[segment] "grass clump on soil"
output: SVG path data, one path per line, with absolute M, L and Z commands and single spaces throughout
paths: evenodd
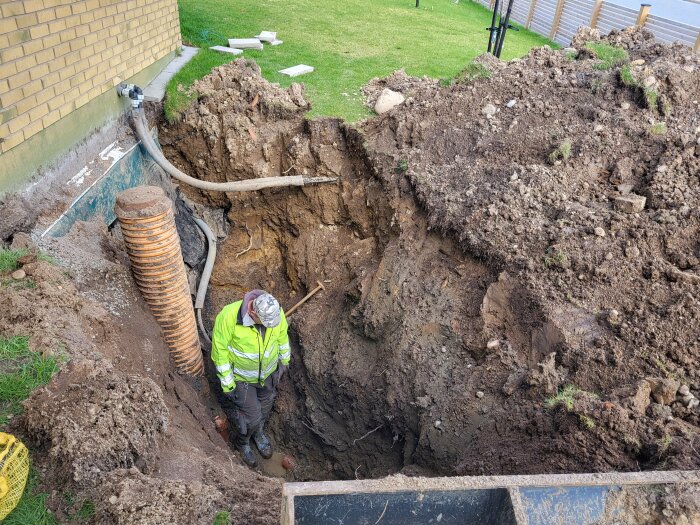
M 620 66 L 629 62 L 629 55 L 627 51 L 621 48 L 606 44 L 601 43 L 587 42 L 584 46 L 595 54 L 594 55 L 601 61 L 593 67 L 599 70 L 608 70 Z
M 561 268 L 565 267 L 568 259 L 566 253 L 559 249 L 549 249 L 544 257 L 543 261 L 546 268 Z
M 58 521 L 46 506 L 46 501 L 49 495 L 46 493 L 38 491 L 39 479 L 38 474 L 34 468 L 30 468 L 29 476 L 22 497 L 13 511 L 2 521 L 3 525 L 58 525 Z
M 53 375 L 58 371 L 58 360 L 50 356 L 45 358 L 42 354 L 28 350 L 28 337 L 16 337 L 8 338 L 0 337 L 0 427 L 6 425 L 10 418 L 22 412 L 21 402 L 37 387 L 48 383 Z
M 548 159 L 551 164 L 554 164 L 557 160 L 561 160 L 566 161 L 571 157 L 572 151 L 572 140 L 566 137 L 558 147 L 549 154 Z
M 491 24 L 491 13 L 475 2 L 454 3 L 449 0 L 426 0 L 417 9 L 411 0 L 348 0 L 344 2 L 326 2 L 319 0 L 300 0 L 284 3 L 274 0 L 179 0 L 179 11 L 183 41 L 203 49 L 171 81 L 166 90 L 165 115 L 172 122 L 198 94 L 188 92 L 193 81 L 206 75 L 214 67 L 233 60 L 231 56 L 209 50 L 212 45 L 227 45 L 227 38 L 251 37 L 263 30 L 276 31 L 283 44 L 275 47 L 266 46 L 263 51 L 246 50 L 244 56 L 253 59 L 259 64 L 266 79 L 287 88 L 294 81 L 305 83 L 307 98 L 314 104 L 310 116 L 338 116 L 352 122 L 370 116 L 371 112 L 364 104 L 361 87 L 374 77 L 383 77 L 403 67 L 409 75 L 453 78 L 474 58 L 485 51 L 486 35 L 483 29 Z M 525 55 L 532 47 L 547 44 L 558 47 L 546 39 L 526 29 L 508 34 L 502 57 L 506 60 Z M 306 64 L 316 68 L 315 72 L 291 80 L 277 71 L 296 64 Z
M 29 253 L 29 251 L 25 249 L 14 249 L 16 250 L 0 248 L 0 273 L 15 271 L 19 266 L 18 260 Z
M 665 135 L 667 131 L 667 127 L 665 123 L 664 122 L 660 122 L 660 123 L 653 124 L 649 129 L 651 134 L 656 135 Z
M 559 405 L 563 405 L 568 411 L 572 411 L 574 407 L 574 401 L 575 397 L 584 392 L 572 384 L 566 386 L 558 392 L 558 394 L 546 400 L 545 405 L 549 408 L 553 408 Z
M 216 515 L 213 520 L 212 525 L 229 525 L 230 521 L 230 513 L 226 511 L 221 511 L 216 514 Z
M 645 85 L 634 77 L 634 76 L 629 65 L 624 65 L 619 72 L 619 78 L 622 85 L 632 89 L 640 95 L 647 107 L 653 110 L 657 110 L 659 106 L 659 95 L 657 91 L 650 87 Z M 670 107 L 665 103 L 662 108 L 662 112 L 665 116 L 670 111 Z
M 486 79 L 491 77 L 491 71 L 485 66 L 479 63 L 471 62 L 454 78 L 454 83 L 467 84 L 479 79 Z

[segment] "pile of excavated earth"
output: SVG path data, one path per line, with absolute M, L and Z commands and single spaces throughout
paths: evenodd
M 363 479 L 390 475 L 518 474 L 699 468 L 700 464 L 700 209 L 700 57 L 684 46 L 655 44 L 650 33 L 637 29 L 601 35 L 582 30 L 568 50 L 536 49 L 523 58 L 504 63 L 482 56 L 449 86 L 397 72 L 364 88 L 371 106 L 385 87 L 401 93 L 406 101 L 381 116 L 351 126 L 336 119 L 304 119 L 309 107 L 300 84 L 285 90 L 263 80 L 256 64 L 241 59 L 217 69 L 194 86 L 200 96 L 177 123 L 161 125 L 160 139 L 165 155 L 186 173 L 203 180 L 224 181 L 279 175 L 333 176 L 337 184 L 222 195 L 179 186 L 180 209 L 208 218 L 218 217 L 219 248 L 204 321 L 210 328 L 219 309 L 252 288 L 266 288 L 288 308 L 321 281 L 326 288 L 291 316 L 292 367 L 281 386 L 270 427 L 276 447 L 296 459 L 288 480 Z M 210 523 L 217 510 L 229 510 L 237 523 L 276 523 L 281 481 L 246 470 L 214 429 L 211 417 L 219 412 L 214 378 L 195 380 L 175 374 L 155 325 L 131 280 L 119 231 L 88 223 L 42 248 L 53 252 L 63 266 L 28 259 L 23 269 L 36 281 L 36 288 L 0 289 L 1 333 L 29 334 L 32 348 L 52 353 L 59 342 L 71 360 L 52 383 L 34 394 L 12 426 L 29 442 L 48 485 L 94 499 L 98 523 Z M 647 498 L 643 511 L 625 522 L 673 524 L 700 514 L 698 498 L 665 494 Z M 617 62 L 604 62 L 596 51 L 603 43 L 627 50 Z M 28 235 L 14 234 L 15 246 L 32 245 Z M 68 513 L 55 490 L 50 505 Z

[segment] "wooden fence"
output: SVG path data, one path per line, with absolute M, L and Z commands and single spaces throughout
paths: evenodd
M 653 14 L 648 4 L 641 4 L 638 10 L 616 4 L 608 0 L 514 0 L 511 18 L 516 22 L 562 45 L 568 45 L 579 27 L 588 26 L 599 29 L 603 35 L 611 30 L 636 25 L 642 26 L 654 33 L 657 40 L 665 43 L 680 42 L 700 53 L 700 28 L 667 19 Z M 474 0 L 488 8 L 493 9 L 494 0 Z

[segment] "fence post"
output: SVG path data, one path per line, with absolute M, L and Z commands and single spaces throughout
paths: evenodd
M 495 0 L 489 0 L 489 6 L 490 10 L 493 10 L 495 2 Z
M 558 30 L 560 23 L 564 5 L 565 0 L 558 0 L 557 3 L 551 29 L 548 37 L 550 41 L 553 40 Z
M 696 53 L 700 53 L 700 32 L 699 32 L 697 37 L 693 48 Z
M 528 30 L 530 28 L 534 14 L 537 2 L 537 0 L 531 0 L 531 5 L 528 14 L 527 20 L 525 26 Z
M 643 27 L 645 24 L 650 10 L 651 4 L 641 4 L 636 22 L 636 26 Z
M 591 17 L 590 26 L 593 30 L 596 28 L 599 16 L 602 8 L 603 0 L 595 0 L 595 2 L 592 13 Z

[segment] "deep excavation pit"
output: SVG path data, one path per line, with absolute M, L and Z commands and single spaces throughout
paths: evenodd
M 698 211 L 700 60 L 684 47 L 655 44 L 651 34 L 632 28 L 603 38 L 584 29 L 575 39 L 576 58 L 545 47 L 509 64 L 479 59 L 490 75 L 474 80 L 464 76 L 448 87 L 399 73 L 368 84 L 367 95 L 388 86 L 407 95 L 405 106 L 352 127 L 334 119 L 304 119 L 309 108 L 299 84 L 284 90 L 263 80 L 256 65 L 241 59 L 220 68 L 194 86 L 200 96 L 177 123 L 161 126 L 160 140 L 167 158 L 199 180 L 228 181 L 285 174 L 338 177 L 337 186 L 216 194 L 180 187 L 199 216 L 224 208 L 229 232 L 220 245 L 206 312 L 209 327 L 219 309 L 253 287 L 267 289 L 288 308 L 322 280 L 327 287 L 291 317 L 292 371 L 281 387 L 269 427 L 279 449 L 296 457 L 298 467 L 289 477 L 298 480 L 371 478 L 399 471 L 408 474 L 525 474 L 698 468 L 698 378 L 699 304 Z M 589 39 L 620 46 L 628 52 L 635 84 L 621 78 L 620 65 L 606 69 L 585 44 Z M 642 80 L 657 87 L 652 99 L 640 87 Z M 642 211 L 628 207 L 644 196 Z

